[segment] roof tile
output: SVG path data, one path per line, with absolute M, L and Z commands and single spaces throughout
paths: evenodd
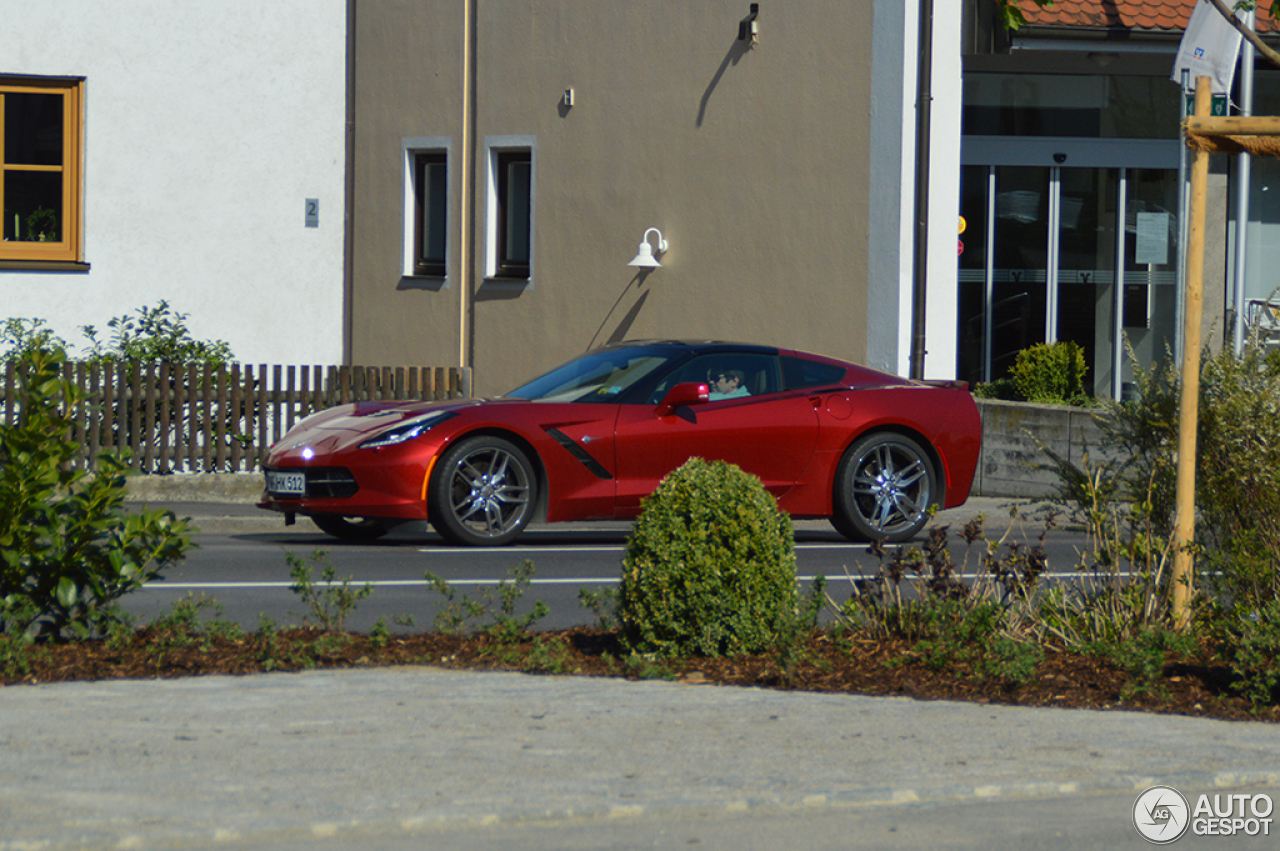
M 1054 26 L 1129 29 L 1158 32 L 1179 32 L 1184 29 L 1197 0 L 1056 0 L 1052 8 L 1041 8 L 1032 0 L 1017 0 L 1029 24 L 1040 26 Z M 1257 30 L 1265 33 L 1280 32 L 1280 26 L 1271 16 L 1259 15 Z

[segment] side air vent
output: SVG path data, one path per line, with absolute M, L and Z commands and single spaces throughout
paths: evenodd
M 586 467 L 592 474 L 601 479 L 606 480 L 612 479 L 611 474 L 592 456 L 581 446 L 562 432 L 554 428 L 550 428 L 546 431 L 556 442 L 567 450 L 572 456 Z

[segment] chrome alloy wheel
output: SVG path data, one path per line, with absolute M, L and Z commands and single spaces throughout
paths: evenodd
M 910 538 L 927 523 L 929 507 L 938 500 L 932 465 L 926 453 L 915 441 L 897 434 L 879 434 L 863 439 L 846 455 L 837 479 L 836 507 L 838 517 L 837 528 L 851 537 L 896 541 Z
M 447 516 L 442 518 L 446 527 L 441 533 L 462 543 L 477 545 L 495 545 L 508 542 L 522 530 L 530 518 L 534 488 L 534 476 L 531 466 L 519 449 L 502 439 L 481 437 L 461 444 L 444 460 L 444 472 L 447 477 Z

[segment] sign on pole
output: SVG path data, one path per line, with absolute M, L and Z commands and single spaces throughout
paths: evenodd
M 1210 92 L 1225 95 L 1231 91 L 1242 35 L 1206 0 L 1198 0 L 1184 32 L 1171 76 L 1172 81 L 1181 83 L 1183 69 L 1189 69 L 1191 81 L 1204 76 L 1210 77 Z

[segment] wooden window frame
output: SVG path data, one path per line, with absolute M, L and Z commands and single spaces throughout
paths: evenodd
M 5 268 L 41 268 L 48 264 L 80 263 L 83 254 L 82 182 L 84 78 L 46 78 L 0 77 L 0 207 L 2 209 L 6 175 L 25 172 L 56 172 L 62 175 L 62 210 L 59 242 L 0 241 L 0 263 Z M 7 94 L 61 94 L 63 98 L 63 129 L 62 162 L 58 165 L 11 164 L 4 161 L 4 99 Z
M 528 149 L 497 150 L 494 155 L 496 212 L 495 249 L 495 277 L 506 278 L 527 279 L 531 278 L 531 268 L 533 229 L 533 199 L 532 195 L 533 165 L 532 151 Z M 529 191 L 525 201 L 529 226 L 527 237 L 528 243 L 528 257 L 522 259 L 511 257 L 507 219 L 510 205 L 509 169 L 512 163 L 527 163 L 530 172 Z
M 417 276 L 444 277 L 447 271 L 448 212 L 447 184 L 448 162 L 447 153 L 443 151 L 419 151 L 413 153 L 413 172 L 415 205 L 414 222 L 413 274 Z M 424 174 L 427 165 L 442 165 L 446 171 L 446 179 L 443 220 L 441 224 L 444 240 L 439 256 L 428 256 L 428 246 L 424 231 L 424 223 L 432 200 L 429 196 L 429 183 Z

